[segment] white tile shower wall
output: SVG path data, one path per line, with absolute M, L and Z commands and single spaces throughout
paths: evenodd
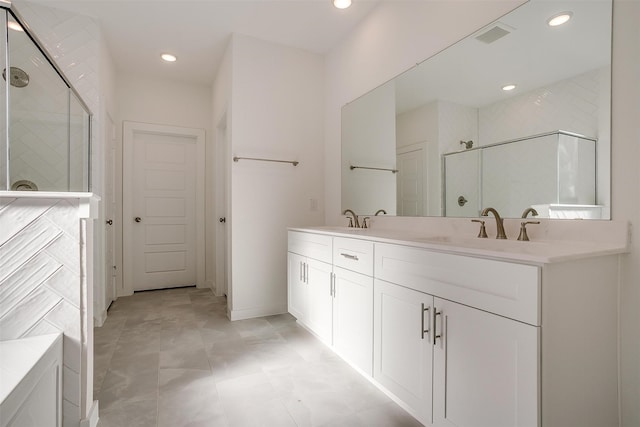
M 464 150 L 464 148 L 459 141 L 474 141 L 474 146 L 478 146 L 478 113 L 477 109 L 444 101 L 438 101 L 438 122 L 439 144 L 442 153 Z
M 82 299 L 86 291 L 85 262 L 83 241 L 85 222 L 79 218 L 79 200 L 65 199 L 2 198 L 0 205 L 0 340 L 8 340 L 54 332 L 64 332 L 63 417 L 63 426 L 78 426 L 80 419 L 81 397 L 82 393 L 81 376 L 86 363 L 83 347 L 87 338 L 83 334 L 83 328 L 87 323 L 83 316 L 86 312 Z
M 18 0 L 13 2 L 18 11 L 22 15 L 38 38 L 88 106 L 94 114 L 92 122 L 92 143 L 96 154 L 96 147 L 101 144 L 100 119 L 100 73 L 101 31 L 99 25 L 89 17 L 77 15 L 64 11 L 24 1 Z M 95 194 L 102 195 L 102 188 L 99 174 L 92 173 L 92 190 Z M 93 158 L 93 170 L 102 170 L 95 167 L 102 159 Z
M 591 71 L 557 83 L 538 89 L 483 107 L 479 108 L 479 143 L 483 145 L 559 130 L 569 131 L 591 137 L 600 137 L 598 127 L 600 110 L 609 111 L 609 102 L 607 98 L 600 95 L 602 77 L 607 74 L 605 69 Z
M 34 108 L 28 108 L 42 98 L 37 96 L 45 87 L 49 92 L 52 87 L 59 87 L 59 83 L 51 81 L 52 73 L 48 73 L 45 65 L 38 67 L 29 67 L 30 85 L 20 90 L 20 105 L 12 105 L 13 114 L 24 115 L 19 125 L 11 128 L 12 170 L 12 180 L 25 179 L 35 182 L 40 190 L 64 189 L 67 185 L 66 173 L 68 158 L 66 147 L 66 127 L 60 125 L 59 117 L 46 112 L 62 111 L 47 105 L 38 105 Z M 99 111 L 98 68 L 100 30 L 97 24 L 90 18 L 18 0 L 14 5 L 29 25 L 92 111 Z M 32 49 L 27 46 L 18 50 L 11 50 L 13 64 L 23 63 L 29 65 Z M 94 142 L 98 141 L 99 134 L 96 116 L 94 117 L 92 138 Z M 39 111 L 35 115 L 28 111 Z

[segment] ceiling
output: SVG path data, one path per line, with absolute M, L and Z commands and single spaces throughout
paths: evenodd
M 611 62 L 611 1 L 536 0 L 528 2 L 456 44 L 418 65 L 395 80 L 397 103 L 397 112 L 401 113 L 438 100 L 445 100 L 461 105 L 477 108 L 571 77 L 606 66 Z M 506 29 L 511 33 L 489 44 L 476 40 L 477 36 L 496 26 Z M 573 19 L 561 27 L 551 28 L 546 23 L 549 18 L 563 11 L 572 11 Z M 500 88 L 510 83 L 518 84 L 515 91 L 505 92 Z
M 330 0 L 155 0 L 29 0 L 31 2 L 92 17 L 100 24 L 118 72 L 211 85 L 232 33 L 238 33 L 320 54 L 326 53 L 357 26 L 379 1 L 371 0 L 356 0 L 350 8 L 343 10 L 335 9 Z M 160 53 L 169 52 L 179 57 L 176 63 L 166 63 L 160 59 Z

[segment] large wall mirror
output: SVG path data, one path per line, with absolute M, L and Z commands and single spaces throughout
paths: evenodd
M 342 208 L 370 215 L 383 208 L 389 215 L 474 217 L 485 207 L 493 206 L 505 217 L 518 217 L 527 207 L 534 207 L 542 217 L 563 218 L 610 219 L 611 11 L 611 1 L 589 0 L 558 1 L 531 0 L 510 13 L 379 87 L 344 106 L 342 112 Z M 571 18 L 564 24 L 553 26 L 548 21 L 563 12 Z

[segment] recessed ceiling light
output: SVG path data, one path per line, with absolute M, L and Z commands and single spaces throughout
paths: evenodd
M 14 21 L 9 21 L 7 24 L 8 28 L 9 28 L 16 31 L 24 31 L 24 30 L 21 25 Z
M 166 53 L 165 53 L 161 55 L 161 57 L 162 59 L 167 62 L 175 62 L 177 59 L 178 58 L 174 55 Z
M 569 21 L 572 17 L 573 13 L 569 11 L 565 12 L 563 12 L 553 16 L 553 17 L 549 18 L 547 22 L 549 26 L 555 27 L 563 24 Z
M 516 85 L 514 84 L 509 84 L 502 87 L 503 92 L 504 91 L 510 91 L 516 88 Z
M 336 8 L 340 9 L 344 9 L 348 8 L 351 4 L 352 3 L 351 0 L 333 0 L 333 3 Z

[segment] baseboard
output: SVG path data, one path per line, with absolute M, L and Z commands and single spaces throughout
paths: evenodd
M 229 313 L 229 317 L 231 321 L 260 317 L 282 314 L 287 312 L 287 305 L 287 304 L 269 307 L 260 307 L 248 309 L 240 310 L 231 310 Z
M 86 418 L 80 421 L 80 427 L 97 427 L 99 419 L 99 402 L 96 400 L 94 400 L 91 408 Z
M 102 327 L 107 318 L 107 310 L 102 310 L 102 312 L 100 313 L 96 313 L 94 316 L 94 327 Z

